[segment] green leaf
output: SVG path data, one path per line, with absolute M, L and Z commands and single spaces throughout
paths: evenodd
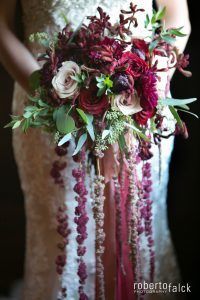
M 87 133 L 85 133 L 81 135 L 79 139 L 75 150 L 73 154 L 73 156 L 77 154 L 79 152 L 86 141 L 87 139 Z
M 15 122 L 13 119 L 12 121 L 5 125 L 4 128 L 5 128 L 14 127 L 12 126 L 16 123 Z
M 103 82 L 104 81 L 104 77 L 102 76 L 100 77 L 96 77 L 97 82 Z
M 40 98 L 38 101 L 39 106 L 44 107 L 49 107 L 49 105 L 41 100 Z
M 151 132 L 154 132 L 156 129 L 155 119 L 153 116 L 150 120 L 150 128 Z
M 98 89 L 99 87 L 97 94 L 98 97 L 101 97 L 105 92 L 106 94 L 110 92 L 111 93 L 110 87 L 111 89 L 113 86 L 113 81 L 109 78 L 111 77 L 101 74 L 101 77 L 96 77 L 96 79 L 98 83 L 97 84 Z
M 104 88 L 104 84 L 102 80 L 101 83 L 100 81 L 97 85 L 97 87 L 101 89 L 102 88 Z
M 24 111 L 31 112 L 33 113 L 34 112 L 38 109 L 37 108 L 36 106 L 26 106 L 24 109 Z
M 109 76 L 106 76 L 104 80 L 104 84 L 108 87 L 106 88 L 112 88 L 113 86 L 113 82 L 110 78 Z
M 75 124 L 74 119 L 70 116 L 68 115 L 66 122 L 67 124 L 66 132 L 68 133 L 73 131 L 75 128 Z
M 175 35 L 179 37 L 183 37 L 188 35 L 181 32 L 180 31 L 179 29 L 171 29 L 167 31 L 169 32 L 167 33 Z M 181 28 L 182 30 L 182 27 Z
M 27 131 L 30 126 L 30 119 L 24 119 L 21 124 L 22 129 L 25 133 Z
M 161 36 L 164 41 L 169 44 L 171 44 L 175 42 L 175 38 L 171 37 L 170 35 L 166 34 L 167 35 L 163 35 Z
M 33 114 L 31 111 L 26 111 L 23 115 L 23 117 L 27 119 L 31 117 Z
M 39 98 L 31 96 L 32 95 L 27 95 L 28 99 L 33 102 L 36 103 L 40 100 Z
M 162 20 L 166 12 L 166 7 L 163 7 L 163 8 L 159 10 L 156 14 L 156 20 L 158 21 Z
M 179 108 L 177 109 L 183 112 L 187 113 L 197 118 L 198 120 L 199 118 L 199 116 L 198 115 L 187 110 L 184 110 Z
M 53 120 L 56 122 L 57 117 L 58 109 L 55 109 L 53 112 Z
M 105 130 L 107 129 L 103 130 L 102 135 L 102 139 L 104 139 L 110 134 L 110 130 Z
M 81 73 L 81 78 L 83 82 L 86 78 L 86 74 L 85 73 Z
M 190 107 L 186 105 L 182 104 L 184 105 L 179 104 L 181 105 L 176 105 L 176 107 L 179 107 L 186 110 L 190 110 Z
M 40 116 L 47 116 L 49 111 L 49 109 L 47 108 L 39 110 L 38 111 Z
M 35 120 L 37 116 L 38 117 L 40 115 L 40 111 L 37 111 L 33 113 L 33 117 Z
M 30 75 L 29 80 L 29 85 L 32 91 L 33 89 L 33 91 L 36 90 L 40 85 L 40 79 L 41 77 L 40 70 L 37 70 L 35 71 Z
M 56 126 L 59 132 L 63 134 L 66 134 L 73 131 L 75 127 L 75 123 L 72 117 L 68 115 L 69 114 L 65 112 L 66 108 L 64 107 L 60 107 L 57 112 L 56 117 Z
M 145 24 L 145 28 L 147 28 L 150 22 L 150 19 L 148 14 L 146 15 Z
M 73 134 L 69 133 L 67 134 L 59 141 L 58 146 L 61 146 L 71 139 L 72 135 Z
M 61 11 L 60 16 L 66 24 L 66 25 L 70 23 L 69 22 L 64 12 L 62 12 Z
M 136 131 L 140 131 L 141 129 L 136 122 L 132 122 L 134 123 L 132 124 L 125 122 L 124 123 L 126 126 L 131 128 L 135 130 Z
M 179 105 L 183 105 L 191 103 L 197 100 L 197 98 L 181 99 L 168 98 L 164 99 L 160 99 L 160 103 L 163 105 L 169 105 L 174 106 Z
M 91 115 L 87 113 L 86 114 L 86 115 L 88 119 L 89 123 L 92 123 L 94 118 L 93 115 Z
M 22 120 L 18 120 L 13 126 L 12 129 L 14 129 L 18 128 L 21 124 Z
M 135 124 L 130 124 L 125 122 L 125 125 L 133 129 L 136 134 L 140 136 L 140 137 L 146 141 L 150 142 L 150 140 L 143 132 L 138 129 L 138 126 L 133 125 Z
M 158 44 L 158 40 L 156 40 L 152 41 L 149 45 L 149 51 L 151 52 L 155 49 Z
M 87 124 L 89 123 L 88 117 L 87 116 L 83 110 L 78 108 L 76 108 L 77 111 L 81 117 L 83 121 Z
M 182 127 L 183 126 L 182 121 L 177 111 L 173 106 L 169 106 L 169 108 L 172 114 L 176 120 L 178 124 Z
M 123 134 L 122 133 L 119 137 L 118 141 L 119 147 L 121 151 L 125 151 L 124 150 L 126 146 L 126 143 L 125 138 Z
M 91 122 L 86 126 L 86 128 L 90 136 L 93 141 L 95 140 L 95 137 L 93 125 Z
M 154 24 L 156 21 L 156 13 L 154 13 L 151 19 L 151 24 Z
M 97 96 L 100 97 L 106 92 L 106 86 L 105 86 L 101 88 L 100 87 L 97 93 Z

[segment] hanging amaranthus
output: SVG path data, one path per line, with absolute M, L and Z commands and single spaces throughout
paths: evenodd
M 88 221 L 88 217 L 86 211 L 86 202 L 87 200 L 86 195 L 88 194 L 87 190 L 85 186 L 85 152 L 83 151 L 82 150 L 81 155 L 80 167 L 76 169 L 73 169 L 72 174 L 76 181 L 76 183 L 74 187 L 74 191 L 79 195 L 75 197 L 75 199 L 78 204 L 75 209 L 75 213 L 76 217 L 75 216 L 74 220 L 77 225 L 77 237 L 76 239 L 78 244 L 77 253 L 77 254 L 79 258 L 78 272 L 77 273 L 79 277 L 79 284 L 80 282 L 79 291 L 79 299 L 82 300 L 87 300 L 88 298 L 84 291 L 84 287 L 87 276 L 87 270 L 86 265 L 83 258 L 86 252 L 86 247 L 84 246 L 84 242 L 87 237 L 87 230 L 86 225 Z
M 128 151 L 127 155 L 128 167 L 128 173 L 129 185 L 127 199 L 127 210 L 128 232 L 128 241 L 130 245 L 131 251 L 131 259 L 133 266 L 133 271 L 134 277 L 137 281 L 138 275 L 138 254 L 139 256 L 138 249 L 138 217 L 139 219 L 138 212 L 138 180 L 136 166 L 137 161 L 136 156 L 136 151 L 133 145 L 131 147 Z
M 56 265 L 56 271 L 60 278 L 61 285 L 59 293 L 58 300 L 65 299 L 67 298 L 67 290 L 66 286 L 62 286 L 62 275 L 64 271 L 64 268 L 67 262 L 67 258 L 66 249 L 67 245 L 69 242 L 68 237 L 71 231 L 68 226 L 68 220 L 67 209 L 66 204 L 63 204 L 58 207 L 57 216 L 56 214 L 57 228 L 57 232 L 60 236 L 61 237 L 61 241 L 57 244 L 57 247 L 60 253 L 57 256 L 55 261 Z M 55 152 L 59 158 L 59 160 L 54 161 L 52 165 L 52 168 L 50 172 L 51 177 L 54 179 L 55 184 L 59 184 L 60 188 L 65 188 L 65 183 L 63 173 L 67 166 L 66 160 L 62 158 L 67 154 L 68 150 L 69 142 L 67 142 L 60 147 L 56 146 L 55 151 Z
M 57 257 L 55 262 L 56 264 L 56 270 L 58 275 L 60 276 L 63 274 L 64 268 L 66 264 L 67 260 L 66 251 L 66 247 L 69 241 L 68 240 L 68 236 L 70 233 L 70 231 L 68 227 L 68 217 L 66 213 L 66 205 L 65 205 L 58 207 L 58 210 L 56 218 L 57 222 L 58 222 L 57 229 L 58 234 L 60 235 L 62 240 L 57 244 L 57 248 L 59 249 L 60 253 Z M 60 298 L 59 296 L 58 300 L 65 299 L 67 298 L 67 289 L 64 285 L 63 287 L 61 282 Z
M 152 201 L 150 198 L 150 194 L 152 190 L 151 171 L 151 164 L 147 162 L 145 162 L 142 168 L 142 172 L 143 180 L 142 178 L 143 190 L 144 192 L 143 197 L 145 204 L 145 233 L 147 237 L 147 243 L 149 248 L 150 262 L 150 280 L 152 283 L 154 278 L 155 264 L 154 260 L 155 258 L 155 253 L 153 247 L 154 243 L 152 235 Z
M 103 245 L 105 238 L 105 234 L 103 229 L 104 223 L 104 199 L 105 201 L 104 190 L 105 186 L 104 181 L 104 177 L 100 175 L 96 175 L 94 179 L 93 188 L 93 209 L 94 217 L 96 225 L 96 275 L 98 283 L 99 291 L 97 297 L 97 299 L 101 300 L 105 300 L 105 292 L 104 271 L 104 267 L 102 259 L 102 257 L 104 253 L 105 248 Z
M 122 246 L 122 219 L 121 200 L 121 188 L 118 177 L 116 174 L 114 177 L 113 175 L 113 179 L 115 191 L 114 197 L 115 197 L 116 215 L 116 237 L 119 249 L 120 266 L 122 270 L 122 271 L 125 275 L 124 265 L 123 265 Z

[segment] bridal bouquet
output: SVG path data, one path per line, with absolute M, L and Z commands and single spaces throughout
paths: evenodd
M 74 188 L 78 205 L 76 209 L 77 238 L 78 246 L 80 287 L 79 289 L 80 299 L 88 299 L 84 289 L 84 285 L 87 273 L 84 257 L 85 252 L 84 241 L 87 237 L 86 226 L 88 219 L 85 208 L 87 190 L 85 185 L 86 167 L 86 158 L 90 157 L 97 173 L 93 180 L 92 192 L 94 201 L 93 208 L 96 223 L 96 270 L 99 283 L 99 299 L 104 299 L 104 282 L 102 256 L 104 251 L 103 243 L 105 236 L 103 229 L 104 221 L 103 209 L 105 180 L 101 167 L 101 161 L 111 149 L 115 149 L 116 171 L 112 176 L 115 183 L 116 210 L 118 210 L 118 238 L 120 242 L 120 200 L 122 196 L 123 184 L 123 165 L 126 165 L 129 186 L 126 194 L 128 231 L 131 258 L 136 279 L 140 280 L 138 259 L 139 253 L 139 237 L 145 230 L 148 241 L 148 245 L 150 253 L 150 275 L 153 279 L 154 265 L 154 255 L 151 222 L 151 202 L 150 198 L 151 184 L 151 173 L 149 160 L 152 156 L 151 147 L 153 143 L 159 146 L 162 138 L 166 138 L 180 133 L 187 137 L 187 131 L 185 123 L 181 120 L 178 111 L 190 112 L 187 104 L 192 102 L 196 99 L 174 99 L 169 97 L 169 84 L 161 91 L 158 87 L 163 75 L 167 78 L 170 69 L 176 68 L 188 77 L 192 74 L 184 69 L 188 66 L 188 56 L 180 53 L 174 45 L 176 37 L 184 36 L 180 28 L 174 28 L 166 29 L 161 21 L 165 13 L 165 9 L 153 13 L 151 19 L 147 14 L 145 24 L 147 35 L 144 40 L 134 36 L 134 28 L 138 27 L 137 14 L 144 13 L 144 9 L 139 9 L 131 3 L 128 10 L 122 10 L 119 16 L 119 22 L 111 25 L 109 16 L 99 7 L 98 12 L 99 16 L 89 16 L 87 24 L 82 24 L 74 31 L 69 23 L 58 33 L 50 37 L 47 33 L 35 33 L 30 36 L 30 41 L 39 42 L 46 49 L 37 59 L 44 62 L 42 68 L 31 75 L 30 81 L 33 92 L 21 116 L 12 116 L 12 120 L 7 126 L 14 128 L 20 127 L 25 132 L 31 127 L 39 127 L 52 134 L 57 145 L 55 151 L 61 157 L 67 154 L 67 148 L 71 140 L 75 144 L 73 156 L 78 165 L 72 174 L 76 181 Z M 58 246 L 61 252 L 56 261 L 58 274 L 62 274 L 67 257 L 64 253 L 69 232 L 64 216 L 66 211 L 65 207 L 60 207 L 58 214 L 58 231 L 63 238 L 63 242 Z M 51 172 L 55 182 L 63 186 L 64 182 L 61 174 L 66 165 L 57 160 L 53 165 Z M 142 179 L 138 176 L 136 166 L 143 160 L 142 171 Z M 167 62 L 165 66 L 159 66 L 159 59 Z M 66 295 L 67 291 L 63 287 L 62 296 Z M 168 109 L 169 122 L 165 114 Z M 173 127 L 167 126 L 173 122 Z M 116 155 L 116 146 L 118 150 Z

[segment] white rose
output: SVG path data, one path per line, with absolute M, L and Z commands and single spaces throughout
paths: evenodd
M 142 110 L 142 108 L 140 105 L 140 100 L 137 94 L 135 93 L 127 98 L 124 94 L 120 94 L 115 96 L 112 100 L 112 106 L 116 109 L 120 111 L 125 115 L 131 115 L 136 113 Z
M 79 91 L 78 82 L 75 80 L 71 77 L 81 73 L 81 69 L 80 68 L 75 62 L 71 61 L 65 61 L 60 68 L 57 73 L 52 80 L 52 84 L 57 94 L 60 98 L 73 98 L 73 96 Z

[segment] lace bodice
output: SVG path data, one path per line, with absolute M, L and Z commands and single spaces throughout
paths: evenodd
M 34 32 L 43 31 L 50 31 L 55 30 L 56 27 L 61 28 L 65 23 L 63 16 L 64 14 L 67 18 L 67 20 L 71 22 L 74 28 L 78 26 L 86 16 L 90 15 L 94 15 L 96 12 L 96 7 L 101 6 L 110 16 L 112 22 L 116 22 L 121 8 L 128 9 L 131 1 L 129 0 L 71 0 L 21 0 L 23 12 L 23 17 L 25 33 L 26 37 L 30 34 Z M 144 21 L 146 14 L 151 15 L 152 11 L 152 0 L 134 0 L 133 3 L 138 5 L 138 8 L 145 8 L 145 13 L 138 12 L 137 17 L 139 26 L 134 31 L 135 34 L 141 36 L 145 36 L 146 32 L 144 29 Z

